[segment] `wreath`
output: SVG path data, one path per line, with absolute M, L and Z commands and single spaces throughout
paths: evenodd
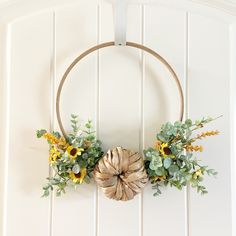
M 57 117 L 61 133 L 55 131 L 49 132 L 43 129 L 37 131 L 37 137 L 47 139 L 49 146 L 49 161 L 50 165 L 53 169 L 53 175 L 47 178 L 48 182 L 43 188 L 43 196 L 48 197 L 51 191 L 55 190 L 57 197 L 66 192 L 66 188 L 70 186 L 76 187 L 81 184 L 88 183 L 93 179 L 100 186 L 106 196 L 112 199 L 125 201 L 133 199 L 136 194 L 140 193 L 147 183 L 150 181 L 154 190 L 154 196 L 160 195 L 162 186 L 168 186 L 175 187 L 180 190 L 187 185 L 197 189 L 197 192 L 204 194 L 208 192 L 202 183 L 204 175 L 214 176 L 218 173 L 207 166 L 200 164 L 201 160 L 196 157 L 195 152 L 203 152 L 203 147 L 194 143 L 206 137 L 218 135 L 219 131 L 215 130 L 199 133 L 195 132 L 202 128 L 207 124 L 216 119 L 210 118 L 205 118 L 195 121 L 189 119 L 182 121 L 184 108 L 182 88 L 176 74 L 167 61 L 154 51 L 144 46 L 135 43 L 127 42 L 127 46 L 138 48 L 151 54 L 164 64 L 175 80 L 181 100 L 180 113 L 180 119 L 174 123 L 167 122 L 161 126 L 160 132 L 157 133 L 155 144 L 151 147 L 145 149 L 142 154 L 119 146 L 104 152 L 102 148 L 102 143 L 97 137 L 91 120 L 81 126 L 77 115 L 71 115 L 71 123 L 72 131 L 67 135 L 62 124 L 60 113 L 60 97 L 63 86 L 69 73 L 79 61 L 89 54 L 99 49 L 106 47 L 114 46 L 114 42 L 108 42 L 96 46 L 87 50 L 73 61 L 66 71 L 61 81 L 57 92 L 56 107 Z

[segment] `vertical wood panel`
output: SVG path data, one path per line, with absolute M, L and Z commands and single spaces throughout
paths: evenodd
M 215 117 L 222 114 L 223 117 L 207 127 L 209 129 L 217 127 L 221 132 L 220 136 L 212 138 L 204 141 L 205 149 L 204 153 L 198 155 L 202 158 L 204 164 L 209 164 L 209 166 L 216 169 L 219 173 L 217 179 L 206 178 L 205 183 L 210 193 L 202 197 L 196 194 L 194 189 L 190 191 L 190 232 L 192 236 L 203 235 L 213 235 L 217 236 L 224 235 L 231 235 L 231 203 L 230 176 L 231 171 L 230 164 L 230 122 L 229 118 L 230 112 L 230 106 L 229 95 L 230 89 L 229 85 L 230 81 L 229 72 L 229 30 L 228 25 L 212 19 L 203 17 L 196 15 L 190 15 L 189 48 L 189 117 L 196 118 L 208 115 Z
M 6 236 L 25 235 L 47 235 L 48 231 L 48 200 L 40 198 L 42 191 L 42 186 L 46 176 L 48 175 L 48 167 L 47 160 L 48 150 L 44 143 L 40 140 L 36 140 L 35 133 L 36 129 L 42 127 L 49 128 L 50 116 L 50 66 L 52 43 L 51 29 L 52 19 L 52 15 L 48 13 L 24 19 L 13 24 L 11 34 L 10 97 L 10 118 L 9 122 L 10 126 L 9 132 L 10 136 L 9 146 L 8 169 L 8 175 L 6 176 L 8 184 L 7 193 L 7 225 Z
M 235 110 L 236 104 L 236 79 L 235 81 L 236 75 L 236 69 L 235 65 L 236 61 L 236 43 L 235 45 L 236 37 L 236 25 L 235 23 L 231 25 L 230 26 L 230 73 L 231 71 L 230 78 L 230 106 L 231 110 L 230 117 L 231 123 L 230 121 L 231 129 L 231 185 L 232 197 L 231 201 L 232 205 L 231 207 L 232 211 L 232 220 L 231 218 L 232 226 L 232 235 L 236 235 L 236 225 L 232 223 L 236 221 L 236 162 L 235 158 L 236 154 L 236 148 L 235 144 L 236 136 L 236 108 Z
M 82 2 L 74 6 L 62 8 L 56 12 L 56 79 L 58 84 L 64 72 L 69 65 L 77 56 L 90 47 L 95 45 L 97 41 L 97 6 L 95 2 L 91 3 Z M 95 227 L 94 207 L 96 207 L 94 203 L 94 196 L 95 188 L 94 184 L 85 184 L 78 187 L 76 191 L 73 189 L 68 189 L 67 194 L 59 198 L 54 197 L 53 218 L 53 236 L 76 235 L 83 235 L 90 236 L 94 235 Z M 96 99 L 96 53 L 86 58 L 78 64 L 68 77 L 63 90 L 61 100 L 61 110 L 62 120 L 67 131 L 71 130 L 70 125 L 70 114 L 78 114 L 82 123 L 91 118 L 95 123 Z M 55 119 L 55 127 L 57 127 L 57 122 Z
M 140 81 L 141 77 L 140 64 L 140 53 L 137 49 L 121 48 L 111 48 L 102 50 L 100 54 L 100 118 L 99 122 L 100 130 L 100 137 L 104 144 L 105 150 L 118 146 L 139 151 L 139 112 L 140 106 L 139 102 L 140 98 Z M 126 235 L 135 236 L 139 234 L 139 197 L 127 202 L 119 202 L 106 198 L 101 191 L 99 197 L 99 236 L 111 236 Z M 101 41 L 108 41 L 114 40 L 113 31 L 113 22 L 112 9 L 110 4 L 102 4 L 101 13 Z M 128 31 L 127 40 L 136 42 L 140 42 L 140 8 L 137 6 L 130 6 L 128 14 Z
M 0 198 L 0 234 L 5 235 L 6 226 L 5 222 L 6 222 L 7 207 L 6 209 L 7 193 L 7 184 L 8 158 L 9 144 L 8 146 L 9 138 L 9 92 L 10 88 L 9 73 L 10 55 L 9 57 L 10 51 L 10 27 L 3 25 L 0 28 L 0 36 L 1 40 L 0 49 L 0 81 L 0 131 L 1 129 L 0 136 L 0 177 L 0 193 L 1 191 Z
M 144 147 L 153 146 L 156 138 L 156 134 L 164 122 L 178 120 L 179 116 L 179 110 L 180 100 L 179 100 L 176 86 L 166 69 L 156 59 L 146 55 L 145 60 L 144 96 Z M 183 85 L 184 80 L 185 44 L 185 11 L 177 11 L 161 7 L 146 6 L 145 15 L 144 43 L 148 46 L 155 50 L 167 60 L 176 72 Z M 162 189 L 162 195 L 158 197 L 153 197 L 153 191 L 149 185 L 144 192 L 144 236 L 152 235 L 155 231 L 157 235 L 175 235 L 181 236 L 185 235 L 185 196 L 184 191 L 181 192 L 175 189 Z

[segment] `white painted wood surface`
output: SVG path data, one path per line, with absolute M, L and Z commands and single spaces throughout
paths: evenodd
M 35 196 L 40 196 L 41 192 L 34 184 L 43 184 L 44 175 L 48 175 L 48 164 L 42 159 L 42 155 L 47 155 L 47 150 L 43 144 L 34 138 L 35 125 L 45 126 L 49 129 L 50 119 L 50 68 L 52 48 L 52 18 L 50 13 L 31 17 L 30 21 L 26 19 L 16 22 L 9 31 L 10 35 L 8 39 L 11 46 L 8 51 L 10 62 L 8 69 L 7 77 L 9 85 L 8 90 L 8 122 L 6 134 L 7 142 L 5 155 L 1 156 L 7 163 L 4 177 L 6 186 L 5 191 L 5 203 L 4 235 L 46 235 L 49 227 L 48 202 L 43 200 Z M 39 219 L 43 226 L 38 228 Z
M 55 94 L 59 80 L 66 68 L 74 58 L 88 48 L 102 42 L 113 40 L 112 6 L 106 1 L 80 1 L 62 1 L 46 3 L 42 1 L 33 5 L 23 3 L 19 9 L 16 4 L 5 10 L 0 27 L 1 40 L 0 45 L 0 66 L 1 70 L 0 91 L 1 102 L 0 113 L 0 192 L 0 228 L 2 236 L 46 236 L 78 235 L 93 236 L 143 236 L 158 235 L 195 236 L 199 235 L 234 236 L 233 222 L 235 214 L 232 208 L 235 194 L 234 181 L 235 174 L 234 149 L 234 105 L 233 100 L 235 73 L 234 64 L 236 56 L 231 50 L 234 49 L 235 27 L 231 23 L 233 16 L 192 2 L 188 7 L 171 5 L 158 0 L 156 4 L 130 5 L 128 15 L 128 29 L 127 40 L 143 44 L 157 51 L 172 65 L 179 77 L 185 93 L 186 109 L 185 116 L 196 118 L 206 115 L 217 116 L 222 114 L 223 118 L 208 127 L 218 127 L 222 132 L 221 136 L 205 141 L 205 150 L 202 155 L 203 161 L 219 171 L 218 179 L 206 178 L 209 194 L 203 197 L 188 189 L 181 192 L 174 189 L 164 189 L 160 198 L 153 198 L 151 187 L 147 186 L 143 193 L 130 202 L 115 202 L 104 197 L 94 184 L 82 186 L 75 191 L 71 190 L 65 196 L 58 198 L 40 199 L 41 187 L 49 171 L 47 160 L 47 145 L 41 140 L 36 140 L 34 136 L 36 129 L 41 127 L 58 129 L 55 117 Z M 118 145 L 138 150 L 153 144 L 157 130 L 164 121 L 177 119 L 179 102 L 175 84 L 171 81 L 170 76 L 160 63 L 147 54 L 131 48 L 111 48 L 95 52 L 84 60 L 71 73 L 62 94 L 62 116 L 66 129 L 69 129 L 69 113 L 78 113 L 82 122 L 90 118 L 94 120 L 99 138 L 103 140 L 105 149 Z
M 218 138 L 206 141 L 205 150 L 202 154 L 204 164 L 207 163 L 219 171 L 216 181 L 207 179 L 206 183 L 210 193 L 203 198 L 199 198 L 195 192 L 191 191 L 190 196 L 190 223 L 192 230 L 192 236 L 200 235 L 203 231 L 208 235 L 231 235 L 231 215 L 227 214 L 231 208 L 231 197 L 230 172 L 231 166 L 230 153 L 230 112 L 229 108 L 230 100 L 229 94 L 230 88 L 230 80 L 225 79 L 230 76 L 229 37 L 229 27 L 224 23 L 196 15 L 191 15 L 189 21 L 189 49 L 190 47 L 189 56 L 189 116 L 196 118 L 208 113 L 215 117 L 223 113 L 223 117 L 214 123 L 208 127 L 218 126 L 221 134 Z M 214 212 L 214 219 L 208 221 Z M 197 39 L 198 34 L 204 36 Z M 196 214 L 197 210 L 201 212 L 201 218 L 199 213 Z M 201 91 L 200 95 L 197 91 Z M 203 35 L 209 35 L 206 37 Z

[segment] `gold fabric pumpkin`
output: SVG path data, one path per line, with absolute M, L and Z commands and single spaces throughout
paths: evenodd
M 141 192 L 144 187 L 148 181 L 148 177 L 144 165 L 143 157 L 137 152 L 125 149 L 121 147 L 116 147 L 116 148 L 109 150 L 99 161 L 94 170 L 94 178 L 97 183 L 102 189 L 104 193 L 107 197 L 112 199 L 125 201 L 133 199 L 136 194 Z

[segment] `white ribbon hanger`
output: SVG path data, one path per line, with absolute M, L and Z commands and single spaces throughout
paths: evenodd
M 126 39 L 127 21 L 127 14 L 128 4 L 128 0 L 114 0 L 113 3 L 113 7 L 114 21 L 115 45 L 118 46 L 125 46 L 126 44 Z

